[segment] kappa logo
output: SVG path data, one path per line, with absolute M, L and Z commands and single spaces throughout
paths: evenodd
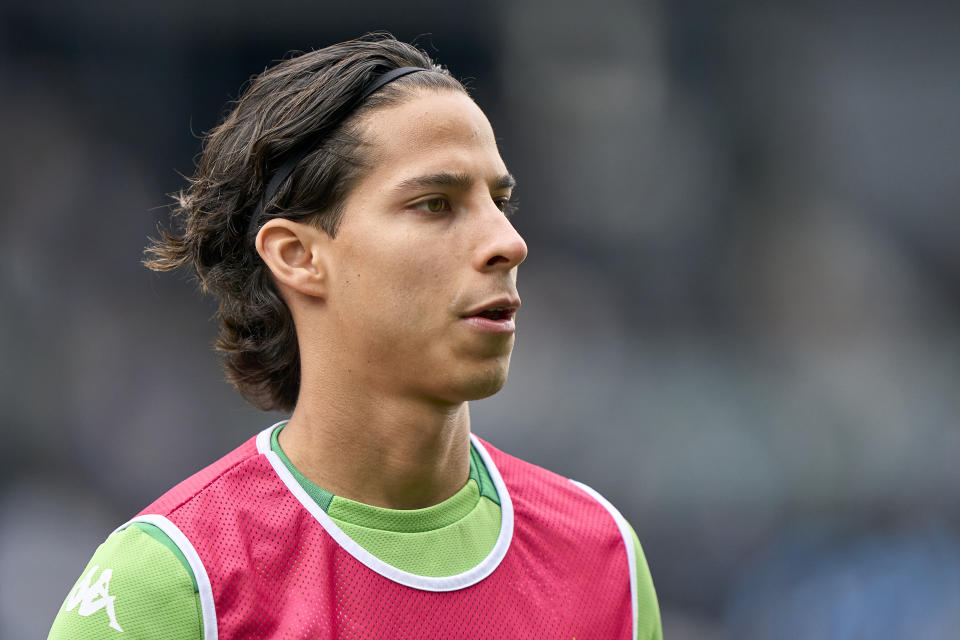
M 67 597 L 66 606 L 66 611 L 71 611 L 79 605 L 78 614 L 85 617 L 92 615 L 102 609 L 106 609 L 110 622 L 109 626 L 119 632 L 123 632 L 116 619 L 114 605 L 115 596 L 111 596 L 108 592 L 110 580 L 112 576 L 112 569 L 104 569 L 94 584 L 93 579 L 99 568 L 96 564 L 82 580 L 81 579 Z

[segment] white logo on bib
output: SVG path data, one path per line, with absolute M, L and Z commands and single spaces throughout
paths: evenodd
M 114 605 L 115 597 L 108 594 L 109 582 L 112 576 L 112 569 L 104 569 L 95 584 L 93 578 L 99 568 L 96 564 L 89 572 L 74 588 L 67 597 L 66 606 L 66 611 L 71 611 L 79 605 L 78 614 L 85 617 L 105 608 L 109 617 L 110 622 L 109 626 L 117 631 L 122 632 L 122 628 L 118 625 L 115 614 Z

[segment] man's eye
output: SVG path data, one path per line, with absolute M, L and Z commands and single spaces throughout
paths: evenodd
M 432 213 L 439 213 L 450 209 L 449 201 L 445 198 L 438 198 L 429 199 L 417 204 L 413 207 Z
M 515 213 L 517 208 L 516 202 L 508 197 L 494 198 L 495 205 L 508 217 Z

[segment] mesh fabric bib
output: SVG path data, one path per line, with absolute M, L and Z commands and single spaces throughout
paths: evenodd
M 503 453 L 473 438 L 500 495 L 502 514 L 501 533 L 493 550 L 479 565 L 462 574 L 439 578 L 417 576 L 387 565 L 350 540 L 305 493 L 269 446 L 269 429 L 210 466 L 179 484 L 133 519 L 159 525 L 183 551 L 196 576 L 202 604 L 205 638 L 471 639 L 484 638 L 633 639 L 636 591 L 631 542 L 617 511 L 591 490 Z

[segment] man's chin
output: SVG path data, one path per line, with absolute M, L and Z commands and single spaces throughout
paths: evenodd
M 508 366 L 501 367 L 492 367 L 481 375 L 477 375 L 469 380 L 465 390 L 470 396 L 469 400 L 477 400 L 489 397 L 495 394 L 505 386 L 508 376 Z
M 473 392 L 468 399 L 471 401 L 476 400 L 480 400 L 492 396 L 501 390 L 505 384 L 505 379 L 498 382 L 491 382 L 486 385 L 474 389 Z
M 449 384 L 445 395 L 452 400 L 458 402 L 478 400 L 492 396 L 502 389 L 507 381 L 508 373 L 508 366 L 491 366 L 481 371 L 475 371 L 459 376 L 453 376 L 447 380 L 454 384 Z

